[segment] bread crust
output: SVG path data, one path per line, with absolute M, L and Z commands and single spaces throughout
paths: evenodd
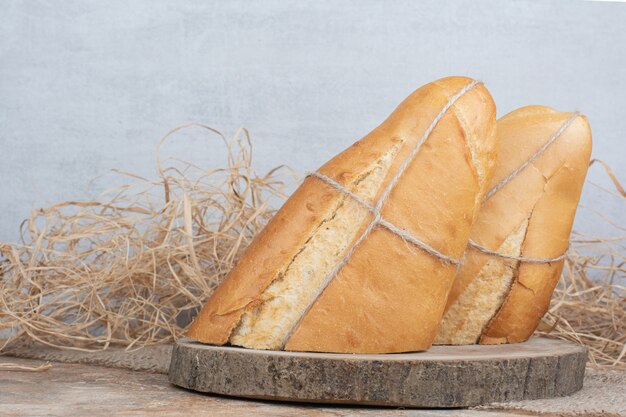
M 485 202 L 471 231 L 470 238 L 494 252 L 523 222 L 528 221 L 520 255 L 527 258 L 556 258 L 567 250 L 572 225 L 589 163 L 591 150 L 591 132 L 587 119 L 580 115 L 546 150 L 543 154 Z M 551 296 L 560 276 L 564 261 L 548 263 L 519 262 L 511 285 L 496 313 L 487 323 L 477 341 L 482 344 L 513 343 L 525 341 L 532 335 L 549 306 Z M 489 189 L 499 183 L 537 151 L 572 115 L 543 106 L 528 106 L 509 113 L 498 121 L 498 159 Z M 470 246 L 467 253 L 466 260 L 455 281 L 448 300 L 446 311 L 454 304 L 473 281 L 488 261 L 494 258 Z M 446 340 L 442 344 L 455 344 L 455 340 Z
M 383 353 L 421 350 L 429 347 L 434 337 L 456 269 L 406 242 L 386 229 L 376 228 L 358 247 L 343 269 L 337 274 L 297 324 L 283 347 L 287 350 L 357 353 Z M 495 161 L 495 106 L 486 88 L 479 84 L 462 96 L 439 122 L 389 196 L 382 210 L 382 217 L 448 256 L 460 258 L 466 246 L 468 236 Z M 338 199 L 346 197 L 318 178 L 308 177 L 251 244 L 238 263 L 212 295 L 190 328 L 187 335 L 204 343 L 226 344 L 245 310 L 259 304 L 263 291 L 278 277 Z M 376 201 L 433 119 L 452 96 L 473 80 L 463 77 L 449 77 L 426 85 L 413 93 L 376 129 L 321 167 L 319 172 L 348 188 L 377 160 L 395 147 L 399 149 L 380 188 Z M 362 223 L 361 230 L 371 221 L 370 217 Z

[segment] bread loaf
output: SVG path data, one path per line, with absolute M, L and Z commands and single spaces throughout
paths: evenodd
M 352 353 L 382 353 L 423 350 L 431 346 L 459 261 L 465 249 L 470 229 L 489 181 L 495 158 L 495 105 L 483 84 L 464 77 L 449 77 L 426 85 L 414 92 L 376 129 L 324 165 L 306 179 L 252 243 L 234 268 L 212 295 L 188 331 L 188 336 L 202 342 L 219 345 L 228 343 L 249 348 Z
M 495 170 L 484 204 L 473 226 L 465 261 L 454 283 L 436 339 L 434 344 L 490 344 L 523 342 L 532 335 L 549 306 L 551 296 L 561 274 L 572 225 L 590 159 L 591 145 L 591 131 L 586 118 L 577 114 L 559 112 L 547 107 L 531 106 L 516 110 L 498 120 L 498 156 Z

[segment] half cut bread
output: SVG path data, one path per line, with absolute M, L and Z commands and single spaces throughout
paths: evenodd
M 382 353 L 423 350 L 431 346 L 456 270 L 455 261 L 463 254 L 471 226 L 487 186 L 495 160 L 495 107 L 490 95 L 483 85 L 465 77 L 450 77 L 433 82 L 415 91 L 375 130 L 321 167 L 315 175 L 309 175 L 252 243 L 234 268 L 212 295 L 188 331 L 188 337 L 210 344 L 230 344 L 259 349 L 356 353 Z M 423 248 L 411 242 L 413 238 L 425 244 Z M 396 232 L 382 225 L 384 221 L 396 228 Z M 442 255 L 433 256 L 430 249 Z
M 568 247 L 570 233 L 587 170 L 591 151 L 591 132 L 587 119 L 577 114 L 560 112 L 544 106 L 528 106 L 507 114 L 498 121 L 498 158 L 487 196 L 470 234 L 470 242 L 464 263 L 455 281 L 434 344 L 490 344 L 523 342 L 532 335 L 549 306 L 551 296 L 558 281 L 564 264 L 563 255 Z M 509 257 L 493 256 L 489 251 L 504 255 Z

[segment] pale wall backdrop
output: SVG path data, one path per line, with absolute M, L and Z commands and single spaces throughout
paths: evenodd
M 312 170 L 376 126 L 407 94 L 426 82 L 450 74 L 468 75 L 484 80 L 496 100 L 499 116 L 525 104 L 545 104 L 564 110 L 579 109 L 588 115 L 594 132 L 594 156 L 609 162 L 621 178 L 626 179 L 626 4 L 573 1 L 344 1 L 320 0 L 304 2 L 274 1 L 82 1 L 0 0 L 0 240 L 16 240 L 19 222 L 33 209 L 62 200 L 91 198 L 109 185 L 106 181 L 89 182 L 115 168 L 154 177 L 154 148 L 160 137 L 172 128 L 190 121 L 204 122 L 231 135 L 240 125 L 251 129 L 256 165 L 260 171 L 285 162 L 301 172 Z M 223 154 L 216 141 L 204 143 L 200 133 L 168 145 L 167 154 L 192 160 L 209 168 L 223 163 Z M 607 213 L 622 224 L 626 221 L 624 199 L 606 198 L 592 186 L 585 187 L 584 203 Z M 576 228 L 592 232 L 605 231 L 591 212 L 580 211 Z M 609 184 L 596 166 L 590 175 L 597 183 Z

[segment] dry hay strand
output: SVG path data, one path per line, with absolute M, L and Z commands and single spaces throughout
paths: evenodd
M 228 155 L 226 167 L 208 171 L 183 161 L 165 168 L 157 158 L 158 180 L 152 181 L 128 173 L 138 184 L 123 186 L 107 192 L 97 201 L 63 202 L 34 212 L 24 224 L 22 244 L 0 244 L 0 337 L 8 335 L 0 349 L 12 342 L 34 341 L 58 348 L 85 350 L 102 350 L 113 344 L 130 348 L 170 342 L 183 334 L 191 316 L 205 301 L 274 212 L 269 201 L 274 198 L 285 199 L 284 191 L 297 182 L 292 171 L 279 166 L 260 177 L 252 168 L 250 139 L 247 130 L 240 130 L 231 141 L 208 126 L 193 124 L 174 129 L 162 140 L 161 144 L 179 130 L 194 126 L 216 135 L 226 144 Z M 626 231 L 620 224 L 610 223 L 621 236 L 601 238 L 574 233 L 563 274 L 537 334 L 569 340 L 588 346 L 590 365 L 626 369 L 626 270 L 625 255 Z M 621 199 L 626 198 L 623 188 L 609 167 L 601 161 L 595 161 L 605 169 L 617 191 L 602 190 Z
M 624 237 L 618 241 L 604 241 L 576 234 L 573 240 L 573 247 L 569 252 L 562 276 L 553 295 L 550 309 L 544 317 L 537 334 L 573 341 L 588 347 L 590 364 L 596 367 L 618 367 L 626 370 L 626 279 Z M 591 254 L 602 247 L 606 248 L 603 253 Z
M 49 363 L 37 366 L 28 366 L 15 363 L 0 363 L 0 371 L 9 371 L 32 372 L 41 372 L 46 371 L 53 366 Z
M 130 174 L 120 173 L 132 178 L 132 184 L 106 191 L 98 201 L 68 201 L 35 211 L 22 226 L 22 244 L 0 244 L 0 335 L 6 337 L 0 349 L 17 340 L 31 340 L 55 347 L 82 350 L 102 350 L 113 344 L 131 347 L 169 342 L 182 334 L 192 312 L 199 308 L 231 268 L 241 253 L 274 213 L 270 201 L 276 197 L 284 200 L 284 187 L 294 182 L 291 170 L 278 167 L 260 176 L 252 168 L 251 152 L 252 148 L 248 132 L 242 128 L 231 141 L 209 126 L 193 124 L 174 129 L 164 137 L 157 148 L 158 180 L 152 181 Z M 160 146 L 178 131 L 192 127 L 203 129 L 226 146 L 228 153 L 226 167 L 206 171 L 185 161 L 174 160 L 171 166 L 164 167 L 160 159 Z

